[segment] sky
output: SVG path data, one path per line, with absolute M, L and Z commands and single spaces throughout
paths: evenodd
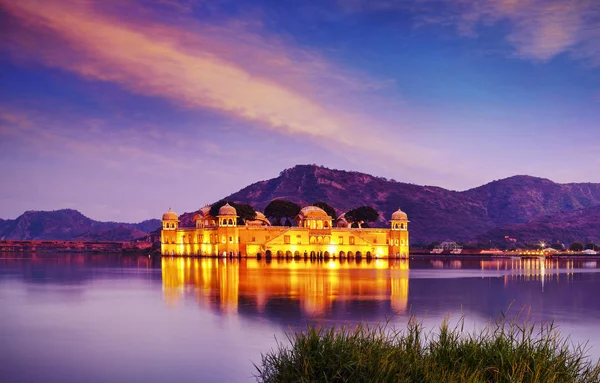
M 358 171 L 410 183 L 464 190 L 517 174 L 539 176 L 559 182 L 600 182 L 600 3 L 596 0 L 373 0 L 239 1 L 223 0 L 0 0 L 0 168 L 4 174 L 0 197 L 0 218 L 14 219 L 26 210 L 77 209 L 93 219 L 132 222 L 158 217 L 170 207 L 178 213 L 195 210 L 255 182 L 273 177 L 296 164 L 317 164 L 332 168 Z

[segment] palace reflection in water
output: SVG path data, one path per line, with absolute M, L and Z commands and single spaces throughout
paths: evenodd
M 576 282 L 596 283 L 598 264 L 595 260 L 524 259 L 461 257 L 358 261 L 334 260 L 320 261 L 280 259 L 267 262 L 254 259 L 172 258 L 164 257 L 161 264 L 164 298 L 169 305 L 175 306 L 182 300 L 192 297 L 201 305 L 224 313 L 244 313 L 259 317 L 276 317 L 280 313 L 286 313 L 291 325 L 301 319 L 338 320 L 380 320 L 393 315 L 453 312 L 463 309 L 472 310 L 485 317 L 494 317 L 510 306 L 539 306 L 548 311 L 533 319 L 546 319 L 553 314 L 553 307 L 562 308 L 588 298 L 585 292 L 573 286 Z M 590 304 L 587 309 L 600 309 L 600 304 Z M 550 289 L 549 294 L 544 294 L 545 289 Z M 591 274 L 584 271 L 596 271 Z
M 184 258 L 162 258 L 162 273 L 165 299 L 171 303 L 177 302 L 190 286 L 197 295 L 200 302 L 212 302 L 225 312 L 236 312 L 242 298 L 246 305 L 254 305 L 258 312 L 264 311 L 268 301 L 280 298 L 298 302 L 302 313 L 307 316 L 319 316 L 329 311 L 332 305 L 346 301 L 388 301 L 393 311 L 401 313 L 407 310 L 409 271 L 408 260 L 338 261 L 278 260 L 268 263 L 251 259 L 231 260 L 207 258 L 198 259 Z

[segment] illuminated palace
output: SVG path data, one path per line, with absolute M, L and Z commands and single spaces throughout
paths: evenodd
M 217 217 L 210 216 L 210 206 L 203 207 L 194 217 L 195 227 L 179 227 L 179 220 L 177 214 L 170 210 L 162 216 L 161 249 L 162 255 L 195 256 L 231 256 L 254 257 L 260 256 L 297 257 L 348 257 L 403 258 L 409 255 L 408 219 L 407 214 L 400 209 L 392 214 L 389 228 L 353 228 L 343 215 L 335 221 L 321 208 L 314 206 L 303 207 L 295 219 L 297 226 L 272 226 L 264 214 L 257 212 L 255 220 L 246 222 L 243 226 L 237 224 L 237 210 L 228 203 L 220 208 Z

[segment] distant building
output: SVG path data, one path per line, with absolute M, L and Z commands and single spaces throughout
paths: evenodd
M 272 226 L 264 214 L 257 212 L 255 220 L 246 222 L 244 226 L 237 226 L 237 210 L 228 204 L 220 207 L 218 217 L 210 216 L 210 207 L 203 207 L 194 218 L 195 227 L 179 227 L 179 218 L 171 209 L 162 216 L 161 251 L 162 255 L 191 256 L 241 256 L 246 257 L 269 256 L 302 256 L 347 257 L 357 256 L 385 258 L 392 257 L 404 258 L 409 255 L 408 219 L 407 214 L 400 210 L 393 213 L 390 222 L 390 228 L 353 228 L 338 219 L 336 225 L 332 225 L 332 218 L 321 208 L 314 206 L 304 207 L 295 219 L 297 226 Z

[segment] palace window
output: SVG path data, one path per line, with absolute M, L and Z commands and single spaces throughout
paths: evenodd
M 350 245 L 354 245 L 355 243 L 355 238 L 352 236 L 350 236 L 349 239 L 349 243 Z
M 338 238 L 338 243 L 339 245 L 343 245 L 344 244 L 343 237 L 341 236 L 339 237 Z
M 284 244 L 290 244 L 290 237 L 289 235 L 285 235 L 284 238 Z
M 395 242 L 396 245 L 400 244 L 399 243 L 398 239 L 396 239 Z
M 232 243 L 233 243 L 233 238 L 231 235 L 229 238 L 229 242 Z
M 256 238 L 254 235 L 252 238 L 252 242 L 256 242 Z
M 226 242 L 226 237 L 224 234 L 222 237 L 222 243 L 225 244 Z
M 297 235 L 297 244 L 301 244 L 302 240 L 301 242 L 301 235 Z

